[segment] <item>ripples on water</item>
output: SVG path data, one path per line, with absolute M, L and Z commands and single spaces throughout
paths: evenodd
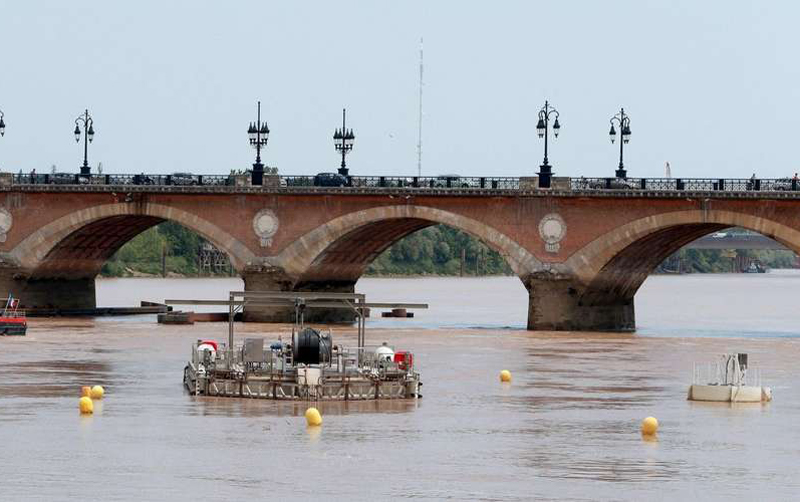
M 638 334 L 530 333 L 524 330 L 528 297 L 517 278 L 463 279 L 363 280 L 358 288 L 376 301 L 428 301 L 432 308 L 408 320 L 372 318 L 368 338 L 414 350 L 424 383 L 420 401 L 322 403 L 323 428 L 307 429 L 303 421 L 304 403 L 189 397 L 181 387 L 182 370 L 192 341 L 203 337 L 225 338 L 226 325 L 162 326 L 150 316 L 96 319 L 35 319 L 26 338 L 0 338 L 0 499 L 33 499 L 174 500 L 270 498 L 335 499 L 394 499 L 398 498 L 507 500 L 682 499 L 791 499 L 799 492 L 800 434 L 791 426 L 800 416 L 800 398 L 795 390 L 800 352 L 793 304 L 800 275 L 767 274 L 763 276 L 654 277 L 648 280 L 637 298 Z M 767 405 L 712 405 L 685 401 L 693 364 L 730 351 L 749 352 L 775 391 L 775 401 Z M 223 298 L 228 290 L 242 288 L 236 280 L 114 280 L 97 284 L 102 305 L 124 305 L 171 296 Z M 80 385 L 103 384 L 108 392 L 92 417 L 79 417 L 76 406 Z M 662 423 L 657 439 L 645 441 L 638 433 L 639 420 L 650 414 Z M 289 326 L 246 325 L 240 333 L 287 334 Z M 337 343 L 355 344 L 353 328 L 332 327 Z M 498 372 L 505 367 L 514 375 L 510 386 L 498 382 Z

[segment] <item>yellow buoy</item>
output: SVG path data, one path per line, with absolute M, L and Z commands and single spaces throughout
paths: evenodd
M 80 414 L 92 414 L 94 410 L 94 406 L 92 401 L 90 397 L 85 396 L 80 398 L 79 403 Z
M 91 390 L 90 395 L 91 399 L 98 400 L 103 398 L 104 393 L 104 389 L 103 387 L 99 385 L 95 385 L 95 386 L 91 388 Z
M 306 410 L 305 414 L 306 422 L 307 420 L 307 425 L 312 426 L 320 426 L 322 423 L 322 417 L 319 411 L 315 407 L 311 407 Z
M 90 397 L 91 391 L 91 387 L 87 386 L 82 386 L 81 389 L 81 397 Z
M 647 417 L 642 421 L 641 426 L 641 430 L 642 434 L 647 435 L 651 435 L 655 434 L 658 428 L 658 420 L 654 417 Z
M 500 381 L 503 382 L 510 382 L 512 378 L 509 370 L 502 370 L 500 373 Z

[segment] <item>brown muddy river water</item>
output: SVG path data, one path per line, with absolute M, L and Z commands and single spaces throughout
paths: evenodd
M 368 322 L 367 343 L 384 341 L 414 351 L 424 384 L 419 402 L 321 403 L 324 426 L 308 430 L 302 415 L 307 405 L 264 401 L 190 397 L 182 388 L 182 371 L 195 338 L 226 338 L 226 324 L 156 325 L 155 316 L 87 319 L 32 319 L 27 337 L 0 338 L 0 500 L 247 500 L 251 499 L 358 500 L 416 499 L 561 500 L 787 500 L 800 498 L 800 360 L 800 274 L 780 271 L 768 274 L 650 277 L 637 296 L 637 334 L 543 333 L 525 332 L 527 294 L 517 278 L 453 279 L 364 279 L 357 287 L 372 300 L 430 302 L 431 309 L 407 320 L 373 318 Z M 693 365 L 732 351 L 748 352 L 761 369 L 764 384 L 773 387 L 774 402 L 764 405 L 711 405 L 685 401 Z M 126 279 L 97 281 L 99 305 L 135 305 L 141 299 L 162 300 L 166 297 L 221 298 L 242 284 L 234 279 Z M 104 384 L 107 394 L 90 417 L 79 416 L 77 405 L 80 385 Z M 237 330 L 239 336 L 288 334 L 289 326 L 246 324 Z M 638 422 L 652 414 L 662 423 L 656 441 L 642 440 Z M 355 345 L 353 329 L 333 326 L 334 341 Z M 501 385 L 497 375 L 502 368 L 512 371 L 513 383 Z

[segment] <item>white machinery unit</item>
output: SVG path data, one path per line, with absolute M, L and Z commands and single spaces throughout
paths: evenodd
M 701 365 L 695 363 L 693 373 L 693 382 L 689 389 L 688 399 L 695 401 L 722 402 L 764 402 L 772 400 L 772 392 L 770 388 L 761 386 L 760 373 L 757 369 L 749 368 L 748 354 L 742 353 L 724 354 L 718 362 Z M 752 385 L 747 385 L 749 379 Z

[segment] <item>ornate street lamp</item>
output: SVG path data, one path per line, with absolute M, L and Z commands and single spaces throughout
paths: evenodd
M 266 146 L 270 132 L 266 122 L 261 123 L 260 106 L 260 101 L 258 101 L 257 110 L 257 123 L 250 123 L 248 130 L 248 136 L 250 145 L 256 149 L 257 154 L 255 163 L 253 165 L 252 178 L 252 185 L 263 185 L 263 180 L 264 166 L 261 162 L 260 152 L 261 148 Z
M 537 133 L 539 138 L 544 138 L 544 159 L 543 163 L 540 167 L 539 176 L 539 188 L 550 188 L 552 172 L 548 160 L 548 145 L 549 125 L 550 117 L 554 115 L 555 119 L 552 127 L 554 136 L 556 139 L 560 133 L 559 112 L 546 101 L 544 106 L 539 112 L 539 117 L 537 125 Z
M 343 122 L 341 130 L 337 128 L 333 136 L 336 151 L 341 152 L 342 161 L 341 162 L 341 166 L 338 170 L 338 173 L 343 176 L 347 177 L 349 172 L 346 166 L 345 157 L 352 150 L 355 137 L 352 128 L 348 131 L 346 128 L 346 109 L 343 109 Z
M 89 114 L 87 109 L 84 114 L 78 116 L 75 120 L 75 126 L 74 133 L 76 142 L 80 142 L 81 134 L 80 125 L 83 124 L 84 134 L 84 159 L 83 164 L 81 167 L 81 176 L 90 176 L 90 167 L 88 163 L 88 143 L 92 143 L 95 132 L 93 128 L 93 119 Z
M 611 126 L 609 134 L 612 145 L 615 142 L 617 134 L 615 127 L 615 121 L 620 129 L 621 140 L 619 144 L 620 150 L 619 161 L 619 165 L 616 171 L 616 178 L 627 178 L 626 171 L 623 164 L 623 148 L 625 144 L 629 143 L 631 133 L 629 116 L 624 112 L 624 108 L 621 108 L 620 112 L 610 119 Z

